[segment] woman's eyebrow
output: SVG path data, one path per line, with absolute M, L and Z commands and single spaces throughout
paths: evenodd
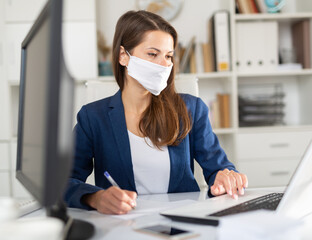
M 152 49 L 158 52 L 161 52 L 161 50 L 154 47 L 151 47 L 146 49 Z M 168 51 L 168 53 L 174 53 L 174 50 L 170 50 L 172 51 Z

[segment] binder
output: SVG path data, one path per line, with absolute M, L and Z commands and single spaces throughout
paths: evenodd
M 292 39 L 294 48 L 296 52 L 296 62 L 302 64 L 303 68 L 311 68 L 310 46 L 310 19 L 306 19 L 301 21 L 297 22 L 292 25 Z
M 236 37 L 236 49 L 237 55 L 236 64 L 238 72 L 252 72 L 273 71 L 277 69 L 278 63 L 278 23 L 275 21 L 266 21 L 264 22 L 238 22 L 236 26 L 237 26 Z
M 214 36 L 213 40 L 214 40 L 215 62 L 216 71 L 229 71 L 231 62 L 230 59 L 230 38 L 229 17 L 229 12 L 225 10 L 215 12 L 212 19 L 213 21 L 213 30 Z

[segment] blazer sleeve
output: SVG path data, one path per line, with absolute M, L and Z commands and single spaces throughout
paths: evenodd
M 217 172 L 221 170 L 227 169 L 236 171 L 234 166 L 228 159 L 224 151 L 221 147 L 218 140 L 217 136 L 213 133 L 211 125 L 209 120 L 208 113 L 208 108 L 204 102 L 199 98 L 197 98 L 193 120 L 192 139 L 194 143 L 193 146 L 194 158 L 202 168 L 206 181 L 210 188 L 214 183 Z
M 93 149 L 92 132 L 90 127 L 90 123 L 88 117 L 88 113 L 85 105 L 79 112 L 77 116 L 77 123 L 74 129 L 75 141 L 74 157 L 73 166 L 71 174 L 65 194 L 65 200 L 68 206 L 71 207 L 80 208 L 89 210 L 93 209 L 87 205 L 86 205 L 81 202 L 81 198 L 86 194 L 90 194 L 101 190 L 101 188 L 85 183 L 88 176 L 92 173 L 93 167 L 93 161 L 94 153 Z

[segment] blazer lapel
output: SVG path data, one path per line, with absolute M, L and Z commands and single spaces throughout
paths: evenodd
M 111 110 L 108 114 L 110 119 L 112 128 L 119 152 L 121 161 L 125 172 L 129 181 L 130 186 L 135 190 L 136 190 L 134 179 L 133 167 L 132 164 L 130 147 L 125 118 L 124 109 L 121 98 L 121 92 L 120 90 L 112 97 L 110 105 Z
M 188 158 L 187 159 L 186 147 L 186 143 L 185 139 L 177 146 L 169 146 L 168 149 L 170 157 L 170 178 L 169 182 L 168 193 L 170 193 L 175 192 L 177 187 L 179 187 L 179 185 L 183 177 L 185 169 L 186 162 Z

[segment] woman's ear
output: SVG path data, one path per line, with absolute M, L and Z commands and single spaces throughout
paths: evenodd
M 120 46 L 119 61 L 119 63 L 123 66 L 127 66 L 129 61 L 129 57 L 124 47 L 122 46 Z

